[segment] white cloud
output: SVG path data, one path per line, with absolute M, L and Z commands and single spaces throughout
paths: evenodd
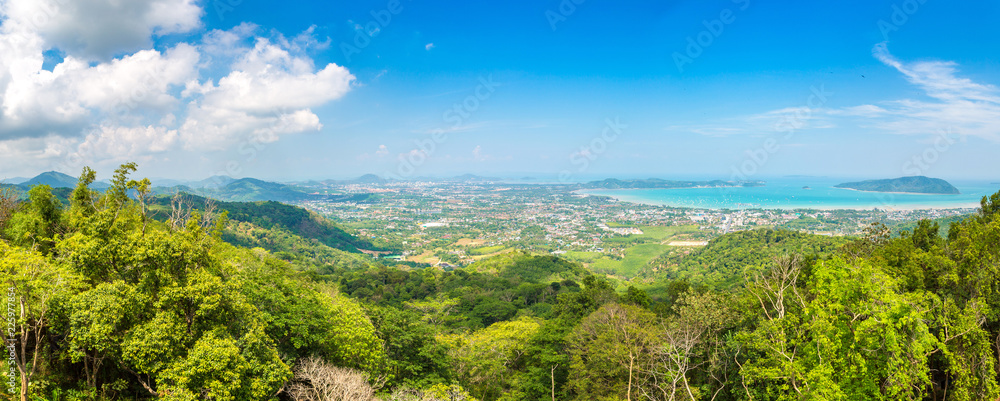
M 177 140 L 178 135 L 176 130 L 169 130 L 163 127 L 156 126 L 134 127 L 112 126 L 103 126 L 85 137 L 83 142 L 78 145 L 76 152 L 84 159 L 103 159 L 124 157 L 132 159 L 145 154 L 163 152 L 171 149 Z
M 108 60 L 115 55 L 124 52 L 132 52 L 151 47 L 151 36 L 188 32 L 201 26 L 200 18 L 203 11 L 196 0 L 5 0 L 0 6 L 0 11 L 7 20 L 3 24 L 19 28 L 26 32 L 33 32 L 43 39 L 49 48 L 58 48 L 73 56 L 88 60 Z
M 331 63 L 315 73 L 312 59 L 291 54 L 288 49 L 263 38 L 257 38 L 255 45 L 236 58 L 232 66 L 232 72 L 220 79 L 217 85 L 189 83 L 184 94 L 201 94 L 201 98 L 191 102 L 188 111 L 188 118 L 180 129 L 182 138 L 188 149 L 204 146 L 220 149 L 241 138 L 270 143 L 283 134 L 321 130 L 319 119 L 310 109 L 341 97 L 349 91 L 355 78 L 346 68 Z
M 875 128 L 897 134 L 935 135 L 941 132 L 955 132 L 963 136 L 974 136 L 1000 143 L 1000 91 L 996 86 L 978 83 L 958 76 L 959 72 L 955 63 L 942 61 L 923 61 L 908 63 L 900 61 L 890 54 L 883 42 L 873 48 L 873 54 L 878 60 L 902 73 L 905 79 L 925 92 L 929 99 L 902 99 L 877 105 L 863 105 L 869 113 L 870 120 L 860 122 Z
M 926 92 L 928 96 L 944 101 L 956 101 L 965 100 L 984 101 L 996 103 L 1000 100 L 997 96 L 997 88 L 991 85 L 978 84 L 966 78 L 957 77 L 957 64 L 953 62 L 935 61 L 924 61 L 907 64 L 898 60 L 888 52 L 887 44 L 883 42 L 873 47 L 873 54 L 878 60 L 902 73 L 910 83 L 917 85 Z
M 425 50 L 429 51 L 435 47 L 434 43 L 429 43 L 425 45 Z
M 389 154 L 389 152 L 385 144 L 379 146 L 378 150 L 375 153 L 375 155 L 381 157 L 385 156 Z
M 38 62 L 29 68 L 10 67 L 0 71 L 0 85 L 0 105 L 0 139 L 23 136 L 62 135 L 78 135 L 96 113 L 125 118 L 151 110 L 166 110 L 179 101 L 168 93 L 171 87 L 196 77 L 199 54 L 191 45 L 181 44 L 163 53 L 153 50 L 143 51 L 91 67 L 84 60 L 68 57 L 51 71 L 42 70 Z
M 318 131 L 324 126 L 312 109 L 346 95 L 355 79 L 346 68 L 331 63 L 319 69 L 305 51 L 325 48 L 330 43 L 315 40 L 313 27 L 289 39 L 276 32 L 260 38 L 257 25 L 245 23 L 227 31 L 211 31 L 194 43 L 180 43 L 162 50 L 149 49 L 155 36 L 198 29 L 203 12 L 195 0 L 45 0 L 51 3 L 21 0 L 0 0 L 0 150 L 4 156 L 0 168 L 36 169 L 32 165 L 67 165 L 71 171 L 84 163 L 99 164 L 106 160 L 133 160 L 182 148 L 192 150 L 223 149 L 240 141 L 272 142 L 287 134 Z M 66 56 L 49 71 L 43 69 L 44 51 L 61 49 Z
M 233 72 L 220 80 L 218 85 L 205 95 L 205 103 L 215 106 L 253 112 L 266 112 L 280 107 L 293 108 L 301 108 L 313 106 L 341 97 L 346 94 L 355 78 L 346 68 L 331 63 L 320 71 L 313 73 L 313 64 L 311 59 L 293 56 L 284 48 L 271 44 L 267 39 L 259 38 L 255 47 L 239 58 L 233 66 Z

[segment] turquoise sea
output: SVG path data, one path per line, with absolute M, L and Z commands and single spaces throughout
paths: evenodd
M 836 184 L 858 180 L 854 179 L 818 178 L 796 178 L 768 179 L 765 187 L 659 189 L 585 190 L 580 193 L 613 197 L 620 200 L 645 204 L 712 209 L 889 209 L 974 208 L 979 206 L 982 197 L 1000 191 L 1000 184 L 989 181 L 949 181 L 961 191 L 960 195 L 933 195 L 865 192 L 833 188 Z

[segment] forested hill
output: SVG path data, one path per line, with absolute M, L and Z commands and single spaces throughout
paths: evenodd
M 350 252 L 356 252 L 360 249 L 371 250 L 385 250 L 368 241 L 350 234 L 334 222 L 304 208 L 273 201 L 239 202 L 225 202 L 190 194 L 180 194 L 173 196 L 156 196 L 150 203 L 151 216 L 162 221 L 169 219 L 173 209 L 181 206 L 203 212 L 213 208 L 216 213 L 227 212 L 228 220 L 248 223 L 266 230 L 283 230 L 307 240 L 315 240 L 330 247 Z M 243 246 L 255 245 L 248 243 L 236 243 Z M 255 244 L 267 249 L 267 245 Z M 268 249 L 276 252 L 280 249 Z
M 852 189 L 861 191 L 876 192 L 892 192 L 926 194 L 960 194 L 960 191 L 947 181 L 940 179 L 921 176 L 911 176 L 892 179 L 871 180 L 838 184 L 834 188 Z
M 695 285 L 724 289 L 742 284 L 747 274 L 764 269 L 771 265 L 775 257 L 794 254 L 801 255 L 807 263 L 833 256 L 849 240 L 845 238 L 817 235 L 788 230 L 762 229 L 736 232 L 712 239 L 708 245 L 686 256 L 676 252 L 668 253 L 652 262 L 664 277 L 679 280 L 683 280 Z
M 129 179 L 135 165 L 120 167 L 106 192 L 90 190 L 94 172 L 87 170 L 64 206 L 44 184 L 31 189 L 26 202 L 14 203 L 0 190 L 0 281 L 8 284 L 8 336 L 15 363 L 1 374 L 0 396 L 23 401 L 138 400 L 300 401 L 327 390 L 340 392 L 324 399 L 361 401 L 656 400 L 995 400 L 1000 398 L 1000 348 L 1000 193 L 983 199 L 978 213 L 951 224 L 945 237 L 935 222 L 925 221 L 895 238 L 888 227 L 872 224 L 863 237 L 828 241 L 818 237 L 775 230 L 728 234 L 692 255 L 671 255 L 650 286 L 670 288 L 662 297 L 591 274 L 575 263 L 554 256 L 512 252 L 451 271 L 377 265 L 350 266 L 307 258 L 289 261 L 263 249 L 238 247 L 220 240 L 232 224 L 221 212 L 175 208 L 164 222 L 150 217 L 148 182 Z M 723 274 L 698 285 L 699 275 Z
M 165 195 L 183 192 L 225 201 L 272 201 L 291 202 L 307 200 L 356 201 L 365 201 L 369 194 L 324 195 L 308 193 L 306 189 L 293 185 L 272 182 L 251 178 L 241 178 L 237 179 L 226 176 L 215 176 L 201 181 L 185 181 L 167 180 L 150 182 L 150 193 Z M 37 185 L 49 185 L 57 195 L 65 195 L 76 186 L 77 178 L 60 172 L 50 171 L 16 184 L 0 183 L 0 186 L 14 187 L 24 193 Z M 94 190 L 106 190 L 110 185 L 105 182 L 95 181 L 88 186 Z

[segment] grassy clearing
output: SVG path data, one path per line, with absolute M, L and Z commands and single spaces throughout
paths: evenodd
M 592 271 L 630 278 L 635 277 L 647 263 L 656 258 L 671 248 L 667 243 L 673 238 L 681 235 L 698 232 L 698 228 L 695 224 L 685 226 L 640 226 L 639 228 L 643 231 L 642 235 L 621 236 L 605 239 L 605 243 L 625 245 L 624 256 L 620 261 L 599 252 L 567 252 L 564 256 L 569 259 L 585 263 Z M 622 226 L 609 224 L 609 226 Z
M 628 248 L 618 270 L 619 274 L 629 277 L 633 277 L 650 261 L 654 259 L 670 248 L 669 246 L 660 244 L 643 244 Z
M 481 246 L 485 244 L 485 240 L 479 239 L 462 238 L 457 241 L 455 245 L 460 246 Z
M 633 246 L 625 249 L 625 256 L 620 260 L 613 259 L 605 254 L 598 252 L 567 252 L 564 256 L 569 259 L 584 263 L 593 271 L 606 274 L 611 274 L 630 278 L 635 276 L 648 262 L 654 259 L 671 247 L 657 243 L 652 243 Z
M 469 255 L 476 261 L 507 253 L 515 250 L 513 248 L 509 248 L 501 247 L 502 249 L 492 253 L 480 255 Z
M 698 226 L 694 225 L 687 225 L 683 226 L 638 226 L 643 231 L 643 235 L 636 235 L 618 236 L 605 239 L 604 242 L 611 243 L 635 243 L 656 241 L 661 242 L 678 235 L 698 232 Z
M 416 255 L 411 255 L 406 258 L 407 261 L 415 262 L 420 263 L 435 263 L 440 260 L 436 257 L 435 257 L 433 252 L 428 250 L 423 252 L 422 254 Z
M 490 246 L 470 249 L 468 252 L 469 255 L 484 255 L 496 253 L 506 248 L 506 246 L 500 245 L 495 246 Z

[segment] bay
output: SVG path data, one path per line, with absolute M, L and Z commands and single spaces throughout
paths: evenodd
M 783 178 L 768 179 L 765 186 L 758 187 L 661 189 L 583 190 L 579 193 L 610 197 L 623 201 L 645 204 L 708 209 L 818 209 L 822 210 L 841 209 L 869 210 L 874 209 L 891 210 L 916 209 L 979 208 L 981 197 L 1000 191 L 1000 185 L 990 181 L 948 180 L 962 193 L 955 195 L 918 194 L 868 192 L 834 188 L 836 184 L 858 180 L 849 178 L 842 179 L 825 177 L 815 178 L 805 177 Z

